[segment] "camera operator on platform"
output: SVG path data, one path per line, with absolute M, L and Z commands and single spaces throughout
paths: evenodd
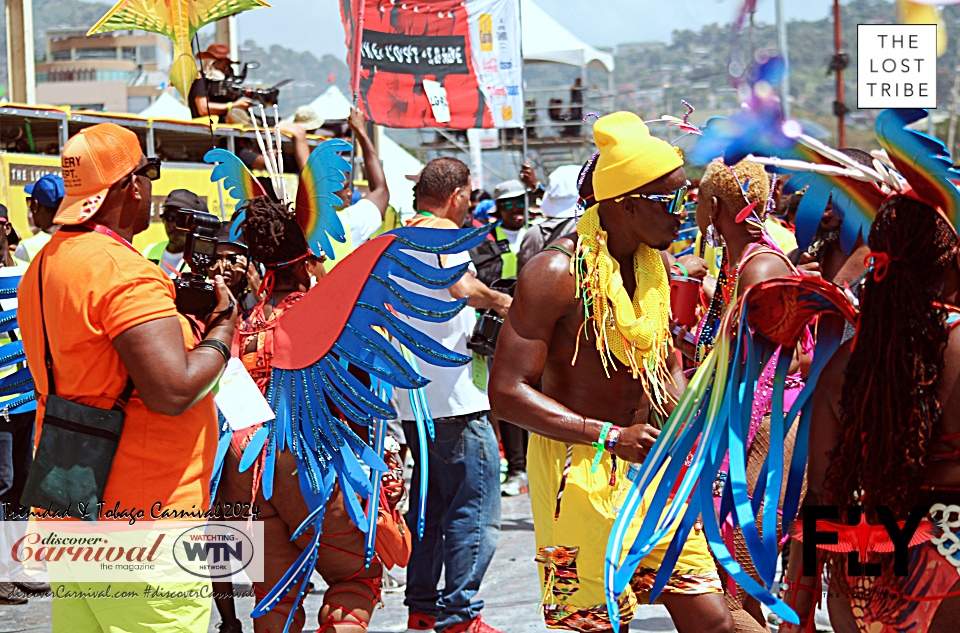
M 224 97 L 219 96 L 208 84 L 215 82 L 220 82 L 234 77 L 233 65 L 240 62 L 229 59 L 229 48 L 226 44 L 214 43 L 197 55 L 203 69 L 191 85 L 187 100 L 187 104 L 191 111 L 193 118 L 205 117 L 215 115 L 225 122 L 244 122 L 242 121 L 229 121 L 228 116 L 232 109 L 248 110 L 253 103 L 250 99 L 243 97 L 234 101 L 229 101 Z
M 224 44 L 215 43 L 199 54 L 202 70 L 190 87 L 187 100 L 193 118 L 216 116 L 223 122 L 251 126 L 251 107 L 255 105 L 254 101 L 245 96 L 232 100 L 216 87 L 224 81 L 238 79 L 232 67 L 240 62 L 229 59 L 229 47 Z M 310 154 L 306 139 L 306 129 L 301 125 L 281 120 L 279 124 L 280 130 L 292 136 L 295 148 L 294 160 L 288 161 L 291 165 L 295 162 L 301 170 Z M 262 170 L 266 169 L 265 159 L 252 140 L 238 137 L 237 142 L 236 154 L 248 168 Z M 276 93 L 271 96 L 276 99 Z

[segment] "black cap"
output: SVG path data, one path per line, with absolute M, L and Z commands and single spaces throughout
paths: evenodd
M 216 236 L 218 242 L 230 242 L 231 223 L 227 222 L 222 222 Z
M 231 240 L 230 237 L 232 222 L 222 222 L 216 236 L 218 244 L 229 244 L 242 249 L 245 255 L 247 251 L 247 247 L 241 240 L 243 239 Z
M 205 201 L 196 194 L 186 189 L 177 189 L 170 192 L 163 204 L 164 207 L 173 207 L 177 209 L 187 209 L 209 213 L 208 207 Z

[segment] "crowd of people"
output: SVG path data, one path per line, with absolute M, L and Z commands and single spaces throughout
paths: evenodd
M 265 529 L 265 574 L 253 587 L 260 605 L 254 631 L 311 630 L 300 586 L 281 585 L 289 571 L 307 559 L 328 584 L 316 622 L 320 631 L 365 632 L 385 589 L 404 590 L 409 633 L 499 633 L 481 618 L 484 603 L 477 596 L 498 544 L 502 497 L 530 493 L 544 619 L 547 627 L 592 633 L 627 624 L 652 594 L 667 608 L 677 631 L 765 631 L 769 623 L 756 595 L 733 581 L 727 559 L 758 579 L 740 528 L 729 530 L 729 556 L 712 548 L 700 523 L 685 533 L 673 524 L 639 563 L 611 618 L 607 601 L 608 540 L 629 489 L 688 387 L 748 292 L 782 279 L 815 278 L 840 289 L 858 313 L 816 383 L 808 439 L 796 423 L 781 437 L 772 421 L 783 402 L 794 403 L 811 375 L 817 326 L 758 370 L 749 412 L 745 490 L 764 486 L 769 457 L 802 455 L 806 468 L 804 507 L 888 506 L 900 521 L 919 503 L 956 515 L 958 428 L 951 414 L 957 405 L 960 243 L 942 202 L 900 189 L 878 205 L 870 232 L 842 244 L 844 216 L 827 201 L 809 248 L 798 247 L 792 215 L 805 192 L 782 193 L 782 184 L 756 160 L 713 157 L 698 181 L 689 181 L 683 155 L 630 112 L 599 117 L 592 130 L 599 151 L 584 164 L 559 166 L 542 183 L 530 164 L 489 193 L 472 187 L 468 165 L 454 158 L 432 159 L 413 180 L 416 213 L 403 224 L 425 237 L 400 287 L 428 299 L 430 310 L 395 316 L 461 360 L 416 366 L 423 386 L 393 391 L 385 474 L 380 509 L 393 515 L 408 489 L 407 529 L 414 532 L 410 550 L 397 562 L 394 550 L 369 553 L 356 515 L 361 489 L 343 479 L 319 500 L 306 493 L 304 455 L 263 442 L 263 424 L 232 432 L 220 472 L 216 454 L 222 428 L 211 393 L 231 356 L 239 359 L 264 396 L 292 387 L 281 378 L 290 345 L 312 345 L 310 333 L 278 335 L 285 312 L 316 304 L 309 290 L 389 227 L 387 182 L 360 111 L 348 120 L 363 159 L 368 192 L 355 200 L 348 172 L 334 207 L 344 237 L 325 253 L 268 178 L 263 195 L 242 201 L 235 223 L 221 226 L 210 271 L 216 291 L 216 306 L 201 318 L 178 313 L 174 280 L 189 270 L 178 212 L 209 212 L 205 199 L 183 188 L 168 193 L 160 217 L 168 239 L 136 251 L 132 238 L 148 228 L 160 161 L 145 157 L 135 133 L 111 123 L 87 127 L 63 147 L 63 177 L 47 175 L 25 189 L 34 236 L 21 238 L 0 209 L 2 266 L 21 266 L 18 325 L 38 396 L 36 413 L 3 414 L 0 432 L 0 510 L 20 517 L 35 447 L 69 412 L 63 401 L 125 416 L 101 497 L 107 506 L 209 507 L 214 500 L 256 503 Z M 910 549 L 907 577 L 897 577 L 886 553 L 879 577 L 849 575 L 844 555 L 822 552 L 815 570 L 806 569 L 783 515 L 776 525 L 784 575 L 776 593 L 799 614 L 800 626 L 779 620 L 781 631 L 810 630 L 825 577 L 835 631 L 948 631 L 957 617 L 958 564 L 937 547 L 952 527 L 939 521 L 932 542 Z M 53 598 L 55 630 L 207 631 L 214 605 L 207 599 L 142 597 L 125 601 Z M 386 365 L 335 345 L 337 381 L 373 391 Z M 368 400 L 340 401 L 326 391 L 316 405 L 340 420 L 337 433 L 363 444 L 370 435 L 348 415 Z M 671 280 L 696 280 L 695 326 L 683 325 L 672 307 Z M 0 584 L 0 603 L 25 603 L 22 594 L 50 589 L 23 576 Z M 665 469 L 655 476 L 630 524 L 635 534 L 662 488 Z M 232 598 L 217 599 L 221 633 L 243 630 Z M 497 322 L 493 354 L 478 352 L 478 313 Z M 483 238 L 463 253 L 435 246 L 472 230 Z M 202 113 L 225 114 L 248 103 L 217 105 L 198 92 L 194 106 Z M 689 213 L 699 233 L 688 252 L 674 253 Z M 416 285 L 439 269 L 456 269 L 448 284 Z M 872 171 L 873 155 L 843 148 L 847 159 Z M 203 58 L 211 73 L 230 61 L 219 48 Z M 386 572 L 395 562 L 408 567 L 404 589 Z M 336 275 L 361 289 L 368 280 L 353 268 Z M 298 132 L 295 158 L 302 169 L 311 158 Z M 714 493 L 719 512 L 729 472 L 721 471 Z M 434 437 L 422 433 L 423 400 L 428 405 Z M 352 335 L 391 359 L 400 353 L 379 350 L 354 327 Z M 268 168 L 269 159 L 239 156 L 250 167 Z M 401 481 L 408 456 L 414 467 L 410 483 Z M 673 565 L 664 583 L 658 575 L 667 560 Z M 186 593 L 207 583 L 178 583 Z M 328 306 L 349 316 L 355 306 Z

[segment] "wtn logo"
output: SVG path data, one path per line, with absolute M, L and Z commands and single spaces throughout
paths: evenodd
M 180 568 L 192 576 L 211 579 L 226 578 L 239 573 L 252 564 L 256 565 L 253 574 L 262 573 L 262 541 L 262 533 L 256 535 L 256 530 L 249 534 L 243 529 L 223 522 L 223 524 L 202 524 L 189 528 L 180 535 L 174 545 L 173 552 L 175 561 Z M 259 540 L 253 541 L 254 535 Z
M 186 557 L 188 561 L 193 562 L 201 561 L 215 564 L 221 561 L 227 561 L 232 560 L 243 561 L 243 542 L 237 541 L 234 546 L 225 542 L 191 542 L 181 541 L 184 547 Z M 210 553 L 214 558 L 210 559 Z
M 908 572 L 908 549 L 934 538 L 935 525 L 924 518 L 931 508 L 919 506 L 914 507 L 906 521 L 897 521 L 891 510 L 885 506 L 876 506 L 875 510 L 883 525 L 872 525 L 867 522 L 860 506 L 849 506 L 847 514 L 847 523 L 834 523 L 825 519 L 839 519 L 839 508 L 835 506 L 804 506 L 802 524 L 796 521 L 790 531 L 793 537 L 802 542 L 803 576 L 817 575 L 817 549 L 848 554 L 847 571 L 849 576 L 880 576 L 881 563 L 867 562 L 868 554 L 873 552 L 894 554 L 894 573 L 899 576 L 906 576 Z

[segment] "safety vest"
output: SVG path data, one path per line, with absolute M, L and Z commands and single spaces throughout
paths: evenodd
M 31 262 L 39 252 L 51 239 L 51 235 L 43 231 L 39 231 L 37 234 L 20 242 L 26 252 L 27 258 L 26 262 Z
M 163 241 L 152 244 L 146 247 L 143 252 L 145 258 L 151 261 L 158 262 L 162 261 L 163 254 L 170 241 Z
M 372 235 L 370 239 L 378 236 L 395 229 L 403 226 L 403 223 L 398 212 L 389 204 L 385 212 L 383 222 L 380 228 Z
M 501 250 L 500 258 L 502 263 L 501 279 L 515 278 L 517 275 L 517 255 L 509 246 L 509 241 L 501 225 L 497 225 L 494 230 L 494 238 Z M 520 229 L 520 234 L 517 240 L 518 247 L 522 242 L 526 229 Z
M 326 272 L 330 272 L 334 267 L 351 253 L 354 249 L 351 227 L 346 211 L 338 211 L 337 214 L 344 228 L 345 242 L 342 243 L 332 239 L 330 241 L 332 245 L 335 259 L 327 258 L 324 264 Z
M 155 243 L 148 246 L 144 249 L 143 254 L 145 258 L 156 263 L 160 266 L 164 273 L 169 276 L 171 272 L 170 267 L 163 262 L 163 256 L 169 243 L 169 240 Z M 188 266 L 187 260 L 182 260 L 176 272 L 181 273 L 186 271 Z
M 477 278 L 488 286 L 499 280 L 515 278 L 518 270 L 517 263 L 517 254 L 512 249 L 506 233 L 500 226 L 496 226 L 482 243 L 470 250 L 470 256 L 477 272 Z M 518 248 L 526 231 L 522 229 L 517 241 Z

